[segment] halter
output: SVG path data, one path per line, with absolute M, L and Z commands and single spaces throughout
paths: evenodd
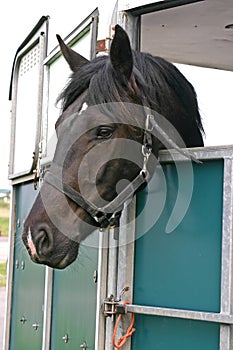
M 144 109 L 146 113 L 145 125 L 141 151 L 143 156 L 143 163 L 141 171 L 112 201 L 102 207 L 98 207 L 89 201 L 77 191 L 67 184 L 62 182 L 62 180 L 50 171 L 46 172 L 45 181 L 46 182 L 65 195 L 89 214 L 99 225 L 101 229 L 105 229 L 119 226 L 119 220 L 125 203 L 134 196 L 135 192 L 143 185 L 146 184 L 149 178 L 149 174 L 147 166 L 152 150 L 152 130 L 156 136 L 157 134 L 160 140 L 166 145 L 177 150 L 180 153 L 186 157 L 197 162 L 199 161 L 186 150 L 179 148 L 176 144 L 158 124 L 155 120 L 154 116 Z

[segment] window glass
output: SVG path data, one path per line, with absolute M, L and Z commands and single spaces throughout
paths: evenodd
M 62 91 L 69 81 L 69 78 L 72 73 L 68 65 L 62 55 L 58 58 L 49 65 L 49 93 L 47 119 L 47 132 L 45 131 L 47 135 L 47 148 L 45 144 L 44 156 L 50 159 L 52 158 L 55 150 L 56 142 L 55 128 L 55 124 L 61 112 L 61 104 L 56 102 L 59 95 Z M 72 48 L 86 58 L 90 60 L 90 52 L 91 38 L 90 27 L 79 39 L 72 47 Z

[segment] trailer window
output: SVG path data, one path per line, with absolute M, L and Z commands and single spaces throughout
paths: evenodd
M 61 105 L 56 103 L 57 98 L 64 88 L 68 82 L 71 74 L 72 73 L 67 63 L 63 57 L 59 55 L 55 55 L 55 57 L 52 57 L 47 64 L 48 70 L 48 102 L 46 119 L 44 123 L 45 126 L 43 134 L 43 156 L 47 162 L 52 159 L 55 149 L 56 145 L 55 124 L 61 112 Z M 75 42 L 72 46 L 72 50 L 73 49 L 85 57 L 85 58 L 90 59 L 91 41 L 91 36 L 90 25 L 84 31 L 77 36 L 77 40 Z
M 20 173 L 26 170 L 30 171 L 32 163 L 33 152 L 35 148 L 36 131 L 38 114 L 38 99 L 39 77 L 38 73 L 40 49 L 38 43 L 26 54 L 22 58 L 19 64 L 18 71 L 17 94 L 16 111 L 17 119 L 16 117 L 15 138 L 14 170 L 14 173 Z M 27 142 L 24 142 L 26 138 Z
M 10 86 L 9 97 L 12 102 L 11 111 L 11 138 L 9 168 L 9 178 L 11 179 L 26 175 L 32 174 L 36 167 L 39 154 L 39 145 L 41 126 L 42 102 L 42 93 L 44 73 L 43 62 L 46 54 L 48 17 L 42 16 L 41 18 L 17 50 L 14 58 Z

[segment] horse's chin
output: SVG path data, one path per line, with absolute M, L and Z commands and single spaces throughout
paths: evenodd
M 50 258 L 52 259 L 46 258 L 42 258 L 37 255 L 32 255 L 30 254 L 31 259 L 34 263 L 46 265 L 52 268 L 57 269 L 64 269 L 70 265 L 76 260 L 78 253 L 78 248 L 75 254 L 75 252 L 70 253 L 69 251 L 63 258 L 59 259 Z
M 55 208 L 58 212 L 58 207 L 55 203 L 59 203 L 59 197 L 56 198 L 57 193 L 55 193 L 53 198 L 54 207 L 49 202 L 45 208 L 40 194 L 38 196 L 34 205 L 25 222 L 22 237 L 23 242 L 27 249 L 32 261 L 39 264 L 43 264 L 53 268 L 64 269 L 75 261 L 78 255 L 79 245 L 82 241 L 96 229 L 96 222 L 83 209 L 78 208 L 73 216 L 71 210 L 63 214 L 59 207 L 59 213 L 53 212 L 53 208 Z M 48 204 L 50 204 L 50 217 L 46 210 L 48 208 Z

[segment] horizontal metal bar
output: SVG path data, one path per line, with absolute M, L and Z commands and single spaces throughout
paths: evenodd
M 200 160 L 209 160 L 218 159 L 231 158 L 232 160 L 233 154 L 233 147 L 231 146 L 217 146 L 213 147 L 190 148 L 186 150 L 193 156 Z M 185 161 L 189 160 L 187 159 L 177 151 L 173 149 L 169 150 L 161 150 L 159 153 L 159 160 L 161 163 L 169 161 Z
M 156 316 L 160 316 L 185 319 L 202 321 L 218 323 L 223 324 L 233 325 L 233 315 L 231 315 L 220 313 L 203 312 L 186 310 L 155 307 L 147 306 L 142 306 L 138 305 L 128 304 L 126 307 L 126 312 L 138 314 L 151 315 Z

